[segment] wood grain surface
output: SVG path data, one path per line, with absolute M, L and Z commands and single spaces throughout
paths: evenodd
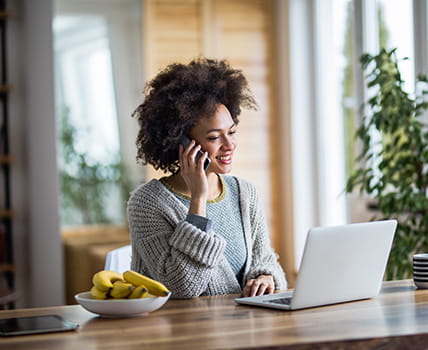
M 428 290 L 417 290 L 411 280 L 385 282 L 380 295 L 372 299 L 291 312 L 236 305 L 234 301 L 235 295 L 196 298 L 188 300 L 169 300 L 164 307 L 150 314 L 126 318 L 102 318 L 86 311 L 78 305 L 44 308 L 0 311 L 0 318 L 34 315 L 59 314 L 72 321 L 80 324 L 80 330 L 71 332 L 45 334 L 0 339 L 0 349 L 41 349 L 45 350 L 54 349 L 165 349 L 368 349 L 426 349 L 428 345 Z

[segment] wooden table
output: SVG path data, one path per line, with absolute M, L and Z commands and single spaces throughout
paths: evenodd
M 428 349 L 428 290 L 417 290 L 411 280 L 384 282 L 381 295 L 373 299 L 290 312 L 246 306 L 239 306 L 235 304 L 233 295 L 212 297 L 204 297 L 187 300 L 171 300 L 162 308 L 150 314 L 127 318 L 102 318 L 84 310 L 81 306 L 77 305 L 43 308 L 0 311 L 0 318 L 20 316 L 59 314 L 70 320 L 81 324 L 78 331 L 25 336 L 0 339 L 0 349 L 25 350 L 44 349 L 79 350 L 102 349 L 246 349 L 250 348 L 269 349 L 365 349 L 373 348 L 400 349 Z

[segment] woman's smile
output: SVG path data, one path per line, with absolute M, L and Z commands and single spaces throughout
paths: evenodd
M 217 160 L 221 163 L 226 165 L 230 165 L 232 162 L 232 154 L 225 156 L 217 156 L 216 159 Z

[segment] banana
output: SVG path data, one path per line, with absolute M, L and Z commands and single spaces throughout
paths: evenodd
M 144 285 L 148 290 L 150 294 L 157 296 L 165 296 L 169 295 L 170 291 L 161 283 L 139 273 L 135 271 L 129 270 L 123 273 L 123 277 L 126 281 L 131 283 L 136 286 Z
M 140 286 L 135 287 L 131 294 L 127 297 L 130 299 L 144 298 L 148 296 L 149 294 L 148 290 L 147 289 L 144 285 L 140 285 Z
M 102 291 L 97 288 L 98 287 L 93 286 L 90 291 L 91 295 L 94 299 L 107 299 L 108 295 L 108 291 Z
M 114 298 L 127 298 L 132 292 L 135 288 L 132 284 L 121 280 L 119 281 L 115 281 L 111 290 L 110 291 L 110 296 Z
M 98 290 L 108 292 L 113 286 L 114 281 L 123 280 L 123 276 L 119 273 L 114 271 L 103 270 L 98 272 L 94 274 L 92 281 L 94 285 L 95 286 L 96 286 Z

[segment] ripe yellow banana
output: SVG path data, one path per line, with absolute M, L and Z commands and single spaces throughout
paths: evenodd
M 167 296 L 170 292 L 163 284 L 135 271 L 129 270 L 123 273 L 123 277 L 126 281 L 131 283 L 136 286 L 144 285 L 148 290 L 150 294 L 157 296 Z
M 103 270 L 98 272 L 94 274 L 92 281 L 94 285 L 95 286 L 96 286 L 98 290 L 108 292 L 113 286 L 114 281 L 123 280 L 123 276 L 119 273 L 114 271 Z
M 127 298 L 132 292 L 135 288 L 132 284 L 124 281 L 115 281 L 111 290 L 110 291 L 110 296 L 114 298 Z
M 144 298 L 148 296 L 149 294 L 148 290 L 147 289 L 144 285 L 140 285 L 140 286 L 135 287 L 131 294 L 127 297 L 130 299 Z
M 93 286 L 90 291 L 91 295 L 94 299 L 107 299 L 108 295 L 108 291 L 102 291 L 97 288 L 98 287 Z

